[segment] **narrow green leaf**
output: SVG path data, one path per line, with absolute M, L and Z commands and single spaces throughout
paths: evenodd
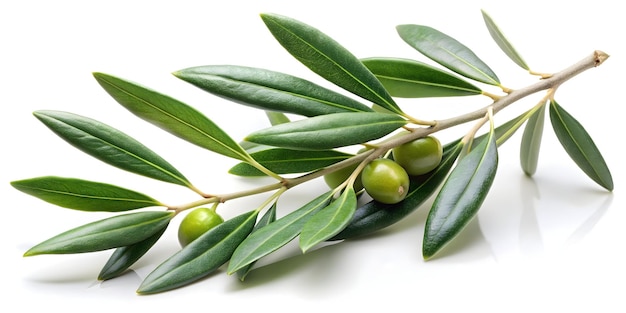
M 290 122 L 290 120 L 285 114 L 281 112 L 269 111 L 265 111 L 267 117 L 270 122 L 271 125 L 273 126 Z
M 410 24 L 406 24 L 397 26 L 397 32 L 403 40 L 425 56 L 447 68 L 459 74 L 483 83 L 494 85 L 500 85 L 499 79 L 493 71 L 467 47 L 455 39 L 437 30 L 427 26 Z
M 332 237 L 337 234 L 349 224 L 356 209 L 357 205 L 357 200 L 354 189 L 351 187 L 344 190 L 340 196 L 319 212 L 312 216 L 305 224 L 300 235 L 299 245 L 303 253 L 320 243 Z
M 10 182 L 13 187 L 25 193 L 50 203 L 66 208 L 85 211 L 99 211 L 118 212 L 153 206 L 161 206 L 162 204 L 152 198 L 140 193 L 120 187 L 108 184 L 73 178 L 67 178 L 52 176 L 40 177 Z
M 358 113 L 336 113 L 308 118 L 259 130 L 248 135 L 245 140 L 261 144 L 297 150 L 325 150 L 362 143 L 383 137 L 406 124 L 406 120 L 395 114 L 372 112 L 360 112 Z
M 274 14 L 261 14 L 261 18 L 272 34 L 287 51 L 308 68 L 325 79 L 350 92 L 396 113 L 401 114 L 401 110 L 387 92 L 384 87 L 372 73 L 350 52 L 334 40 L 319 30 L 301 22 L 287 17 Z
M 362 59 L 363 64 L 370 69 L 381 82 L 392 96 L 406 98 L 439 97 L 465 96 L 482 94 L 482 90 L 475 86 L 449 73 L 424 63 L 417 61 L 407 59 L 391 58 L 382 58 L 372 58 Z
M 277 204 L 275 201 L 274 203 L 261 218 L 257 223 L 254 228 L 252 232 L 253 233 L 273 222 L 276 220 L 276 212 Z M 256 262 L 253 262 L 237 271 L 237 276 L 242 282 L 248 274 L 253 268 L 253 267 Z
M 553 100 L 550 106 L 550 117 L 552 126 L 561 144 L 572 159 L 586 175 L 607 190 L 612 191 L 614 186 L 611 174 L 605 161 L 596 145 L 588 133 L 580 123 L 560 106 L 557 102 Z
M 189 182 L 180 172 L 154 152 L 139 142 L 120 131 L 98 121 L 82 116 L 67 112 L 53 111 L 37 111 L 32 114 L 64 140 L 84 152 L 106 163 L 131 172 L 167 182 L 186 186 L 190 186 Z
M 110 257 L 102 269 L 98 276 L 98 280 L 108 280 L 119 276 L 122 274 L 144 255 L 160 238 L 167 228 L 167 225 L 149 237 L 141 241 L 131 245 L 117 248 Z
M 194 282 L 212 273 L 229 260 L 233 252 L 237 247 L 252 231 L 256 222 L 258 211 L 250 211 L 230 219 L 208 231 L 162 263 L 147 276 L 138 288 L 137 293 L 142 294 L 149 294 L 161 292 L 177 288 Z
M 319 169 L 354 156 L 351 154 L 333 150 L 306 151 L 298 150 L 276 148 L 259 151 L 252 153 L 251 156 L 266 168 L 277 174 L 304 173 Z M 241 176 L 265 176 L 265 174 L 247 163 L 243 162 L 236 165 L 229 170 L 229 173 Z
M 29 249 L 23 256 L 31 256 L 43 254 L 70 254 L 99 251 L 114 248 L 131 245 L 141 241 L 151 236 L 168 224 L 174 213 L 167 211 L 150 211 L 148 212 L 138 212 L 119 215 L 83 225 L 62 233 L 47 240 Z
M 436 191 L 446 178 L 462 149 L 463 145 L 459 139 L 448 144 L 444 148 L 443 157 L 439 166 L 431 172 L 422 176 L 411 177 L 411 181 L 408 195 L 402 202 L 395 204 L 386 204 L 376 201 L 371 201 L 357 208 L 351 221 L 340 233 L 328 240 L 338 240 L 347 239 L 369 234 L 394 224 L 401 220 L 413 212 L 425 202 Z
M 422 251 L 424 259 L 429 259 L 438 252 L 447 244 L 456 237 L 476 214 L 486 197 L 495 177 L 498 161 L 497 149 L 493 127 L 488 138 L 483 141 L 458 162 L 457 166 L 453 169 L 443 185 L 435 200 L 426 220 Z
M 506 122 L 502 124 L 494 129 L 494 135 L 496 139 L 496 143 L 498 147 L 505 143 L 537 110 L 533 108 Z M 490 134 L 488 132 L 476 138 L 472 141 L 472 149 L 478 145 L 482 141 L 489 138 Z
M 228 266 L 227 274 L 232 274 L 263 257 L 279 249 L 291 241 L 300 234 L 303 226 L 313 215 L 328 205 L 333 196 L 333 192 L 329 191 L 319 196 L 300 208 L 295 210 L 265 227 L 259 229 L 246 238 L 233 253 Z
M 249 160 L 247 152 L 242 148 L 227 134 L 199 111 L 175 99 L 129 81 L 103 73 L 94 73 L 93 75 L 101 86 L 120 104 L 139 117 L 181 138 L 206 149 L 226 156 L 244 161 Z
M 291 113 L 307 116 L 313 116 L 341 112 L 349 112 L 372 111 L 369 107 L 353 99 L 303 79 L 286 74 L 258 68 L 229 65 L 215 65 L 189 68 L 174 73 L 175 76 L 194 85 L 198 88 L 241 104 L 267 110 Z
M 542 105 L 540 109 L 534 112 L 530 117 L 525 127 L 521 142 L 520 151 L 520 158 L 521 166 L 526 175 L 531 176 L 536 172 L 539 154 L 543 132 L 545 116 L 545 105 Z
M 526 70 L 530 69 L 521 56 L 507 39 L 491 17 L 483 10 L 481 10 L 483 18 L 490 34 L 493 39 L 505 54 L 520 67 Z

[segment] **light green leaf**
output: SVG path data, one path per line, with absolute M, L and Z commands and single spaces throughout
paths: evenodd
M 346 90 L 400 115 L 402 112 L 393 99 L 374 75 L 350 52 L 334 40 L 319 30 L 301 22 L 287 17 L 274 14 L 261 14 L 261 18 L 270 31 L 283 47 L 298 60 L 310 69 L 327 80 Z
M 266 168 L 277 174 L 304 173 L 319 169 L 354 156 L 351 154 L 333 150 L 306 151 L 289 149 L 276 148 L 274 149 L 268 149 L 252 153 L 251 156 Z M 229 173 L 241 176 L 264 176 L 265 174 L 247 163 L 243 162 L 236 165 L 229 170 Z
M 290 120 L 285 114 L 281 112 L 269 111 L 265 111 L 267 117 L 270 122 L 271 125 L 273 126 L 290 122 Z
M 544 125 L 545 115 L 545 105 L 542 105 L 540 109 L 534 112 L 530 117 L 525 127 L 521 142 L 520 151 L 520 160 L 521 166 L 526 175 L 531 176 L 536 172 Z
M 483 83 L 500 86 L 499 79 L 493 71 L 467 47 L 455 39 L 437 30 L 427 26 L 410 24 L 406 24 L 397 26 L 397 32 L 403 40 L 428 58 L 459 74 Z
M 277 204 L 275 201 L 274 203 L 261 218 L 257 223 L 254 228 L 252 232 L 253 233 L 273 222 L 276 220 L 276 212 Z M 256 262 L 253 262 L 237 271 L 237 275 L 240 280 L 244 281 L 249 272 L 253 269 L 253 267 Z
M 572 159 L 586 175 L 607 190 L 612 191 L 614 186 L 611 173 L 605 161 L 596 145 L 588 133 L 580 123 L 560 106 L 557 102 L 553 100 L 550 105 L 550 117 L 552 126 L 561 144 Z
M 424 259 L 428 259 L 432 257 L 459 234 L 477 213 L 487 195 L 495 177 L 498 161 L 497 148 L 493 128 L 491 128 L 490 135 L 458 162 L 457 166 L 450 173 L 435 200 L 426 220 L 422 250 Z
M 106 163 L 131 172 L 167 182 L 187 186 L 192 186 L 189 182 L 180 172 L 154 152 L 136 140 L 116 129 L 100 122 L 86 117 L 66 112 L 54 111 L 37 111 L 33 113 L 38 119 L 59 136 L 72 145 L 86 153 Z
M 150 211 L 148 212 L 138 212 L 119 215 L 83 225 L 67 231 L 53 237 L 29 249 L 23 256 L 31 256 L 45 254 L 70 254 L 100 251 L 134 244 L 143 240 L 151 236 L 166 226 L 174 215 L 174 213 L 169 211 Z
M 118 212 L 153 206 L 162 206 L 163 204 L 152 198 L 140 193 L 120 187 L 108 184 L 73 178 L 67 178 L 52 176 L 40 177 L 10 182 L 13 187 L 25 193 L 50 203 L 66 208 L 85 211 L 99 211 Z
M 442 97 L 478 95 L 482 93 L 481 89 L 451 74 L 421 62 L 407 59 L 391 58 L 380 58 L 372 58 L 362 59 L 363 64 L 370 69 L 381 82 L 392 96 L 406 98 Z
M 300 234 L 303 226 L 315 213 L 326 207 L 333 196 L 333 192 L 329 191 L 319 196 L 300 208 L 282 217 L 253 233 L 244 240 L 235 251 L 232 256 L 229 263 L 227 271 L 230 275 L 265 256 L 270 254 L 287 244 Z
M 244 105 L 267 110 L 297 114 L 307 116 L 313 116 L 341 112 L 349 112 L 372 111 L 369 107 L 351 98 L 303 79 L 286 74 L 258 68 L 229 65 L 214 65 L 189 68 L 174 73 L 175 76 L 196 86 L 206 91 Z
M 212 273 L 229 260 L 233 252 L 237 247 L 252 231 L 256 222 L 258 211 L 251 211 L 236 216 L 209 230 L 178 252 L 162 263 L 147 276 L 138 288 L 137 293 L 142 294 L 149 294 L 161 292 L 177 288 L 194 282 Z
M 528 66 L 520 55 L 513 46 L 507 39 L 491 17 L 483 10 L 481 10 L 483 18 L 490 34 L 493 39 L 505 54 L 520 67 L 526 70 L 530 70 Z
M 267 145 L 297 150 L 325 150 L 362 143 L 383 137 L 406 124 L 406 120 L 395 114 L 372 112 L 360 112 L 358 113 L 336 113 L 308 118 L 259 130 L 248 135 L 245 140 Z

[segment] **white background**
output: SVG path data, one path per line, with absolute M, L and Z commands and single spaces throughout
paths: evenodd
M 423 312 L 477 309 L 486 312 L 526 312 L 530 310 L 566 312 L 623 312 L 626 275 L 624 186 L 623 135 L 624 14 L 618 2 L 548 1 L 405 1 L 377 1 L 3 1 L 0 5 L 0 71 L 2 160 L 0 170 L 3 219 L 1 230 L 2 257 L 1 312 L 9 308 L 62 309 L 67 312 L 107 312 L 119 310 L 171 311 L 182 305 L 194 311 L 236 310 L 287 311 L 318 311 L 340 305 L 343 310 L 382 309 Z M 109 215 L 60 209 L 12 189 L 9 181 L 47 175 L 67 176 L 112 183 L 145 193 L 167 203 L 179 204 L 197 199 L 187 189 L 132 175 L 104 164 L 67 145 L 36 120 L 31 113 L 43 109 L 63 110 L 95 118 L 128 133 L 162 155 L 201 189 L 213 193 L 231 192 L 261 183 L 230 176 L 225 171 L 236 162 L 177 139 L 128 113 L 101 89 L 90 74 L 96 70 L 139 82 L 198 108 L 236 139 L 267 125 L 263 112 L 219 99 L 177 79 L 169 73 L 187 67 L 211 64 L 233 64 L 261 67 L 293 74 L 335 88 L 301 66 L 271 37 L 258 15 L 268 11 L 294 17 L 327 33 L 359 57 L 390 56 L 426 60 L 397 37 L 394 27 L 399 24 L 423 24 L 439 29 L 464 43 L 492 67 L 507 87 L 520 88 L 536 80 L 507 59 L 488 36 L 479 9 L 489 12 L 535 71 L 556 72 L 599 49 L 612 55 L 605 64 L 580 75 L 559 89 L 556 99 L 588 129 L 612 170 L 616 191 L 608 193 L 587 178 L 564 153 L 547 121 L 538 172 L 532 180 L 524 176 L 518 164 L 519 133 L 500 149 L 500 164 L 494 187 L 479 214 L 456 242 L 431 261 L 423 262 L 420 250 L 426 209 L 421 209 L 395 226 L 369 237 L 333 245 L 302 255 L 292 245 L 265 261 L 243 283 L 221 271 L 193 285 L 159 295 L 139 296 L 134 293 L 140 282 L 154 267 L 178 249 L 175 220 L 160 242 L 124 276 L 103 283 L 94 279 L 110 252 L 77 255 L 21 257 L 29 247 L 60 232 Z M 488 104 L 488 98 L 399 100 L 401 107 L 423 119 L 444 118 Z M 322 181 L 312 181 L 309 187 L 297 187 L 287 194 L 278 214 L 284 214 L 326 189 Z M 255 208 L 263 196 L 229 202 L 219 208 L 225 217 Z M 533 105 L 541 95 L 533 95 L 495 117 L 502 122 Z M 443 142 L 465 131 L 469 124 L 439 135 Z

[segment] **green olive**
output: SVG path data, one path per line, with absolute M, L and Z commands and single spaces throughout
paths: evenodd
M 366 191 L 373 199 L 382 203 L 391 204 L 397 203 L 403 200 L 409 192 L 409 177 L 406 171 L 397 163 L 390 159 L 384 159 L 380 158 L 372 161 L 366 165 L 362 172 L 362 182 Z
M 393 153 L 393 157 L 396 162 L 406 170 L 409 175 L 423 175 L 435 169 L 440 163 L 442 159 L 443 149 L 439 140 L 431 135 L 426 137 L 423 137 L 396 147 L 392 149 Z
M 178 239 L 181 246 L 184 247 L 199 237 L 207 231 L 220 224 L 224 221 L 222 217 L 216 213 L 214 209 L 202 207 L 193 210 L 184 217 L 179 226 L 178 233 Z
M 338 186 L 348 179 L 349 177 L 354 171 L 359 164 L 355 164 L 350 166 L 349 166 L 330 173 L 325 175 L 324 179 L 327 185 L 332 189 L 336 188 Z M 360 173 L 356 180 L 355 179 L 354 188 L 355 191 L 360 191 L 363 187 L 361 180 Z

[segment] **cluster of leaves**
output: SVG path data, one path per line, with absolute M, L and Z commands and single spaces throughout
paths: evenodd
M 452 126 L 416 119 L 405 113 L 396 102 L 396 98 L 473 96 L 486 93 L 464 78 L 499 87 L 506 92 L 495 73 L 466 46 L 433 28 L 420 25 L 401 25 L 396 28 L 401 38 L 425 56 L 447 69 L 442 69 L 414 60 L 385 57 L 358 59 L 338 43 L 317 29 L 294 19 L 274 14 L 261 14 L 264 23 L 282 46 L 298 60 L 323 78 L 357 96 L 368 104 L 300 78 L 264 69 L 227 65 L 193 67 L 175 72 L 175 76 L 215 95 L 266 111 L 273 126 L 249 134 L 240 144 L 199 111 L 182 102 L 133 82 L 103 73 L 94 73 L 95 79 L 116 101 L 138 117 L 198 146 L 242 162 L 229 170 L 232 174 L 251 177 L 264 175 L 276 178 L 276 183 L 257 190 L 276 192 L 257 208 L 230 219 L 207 232 L 158 266 L 145 279 L 137 291 L 142 294 L 161 292 L 194 282 L 228 263 L 227 272 L 244 279 L 256 261 L 279 249 L 297 237 L 303 253 L 325 241 L 341 240 L 373 232 L 393 224 L 410 214 L 439 190 L 427 217 L 423 241 L 423 256 L 428 260 L 458 235 L 479 210 L 495 177 L 498 161 L 498 146 L 526 124 L 521 142 L 521 164 L 525 174 L 532 175 L 536 171 L 546 106 L 554 129 L 565 150 L 587 175 L 607 190 L 613 189 L 611 175 L 599 151 L 583 127 L 554 100 L 554 88 L 539 104 L 515 118 L 496 127 L 491 107 L 468 135 L 445 145 L 442 163 L 430 173 L 411 179 L 408 197 L 398 204 L 383 204 L 373 200 L 359 206 L 353 185 L 360 166 L 345 183 L 314 198 L 310 202 L 282 217 L 276 217 L 276 206 L 281 195 L 293 186 L 357 163 L 363 165 L 377 157 L 390 157 L 387 152 L 394 146 Z M 114 185 L 75 178 L 45 176 L 11 182 L 16 189 L 61 207 L 84 211 L 123 212 L 151 207 L 164 209 L 120 214 L 66 231 L 30 248 L 24 255 L 83 253 L 110 249 L 114 251 L 99 275 L 99 279 L 110 279 L 121 275 L 155 244 L 178 213 L 193 206 L 169 207 L 152 197 Z M 228 199 L 202 192 L 172 165 L 144 145 L 115 128 L 90 118 L 62 111 L 38 111 L 33 114 L 52 131 L 80 150 L 113 166 L 158 180 L 188 187 L 203 198 L 190 203 L 219 203 Z M 491 35 L 507 55 L 526 71 L 530 69 L 485 12 L 483 18 Z M 356 155 L 337 149 L 362 144 L 370 148 Z M 478 128 L 487 121 L 491 127 L 484 135 L 475 136 Z M 284 113 L 300 115 L 302 119 L 291 122 Z M 386 137 L 403 128 L 409 131 L 402 136 Z M 300 174 L 295 178 L 283 178 L 282 174 Z M 238 197 L 255 193 L 244 191 Z

